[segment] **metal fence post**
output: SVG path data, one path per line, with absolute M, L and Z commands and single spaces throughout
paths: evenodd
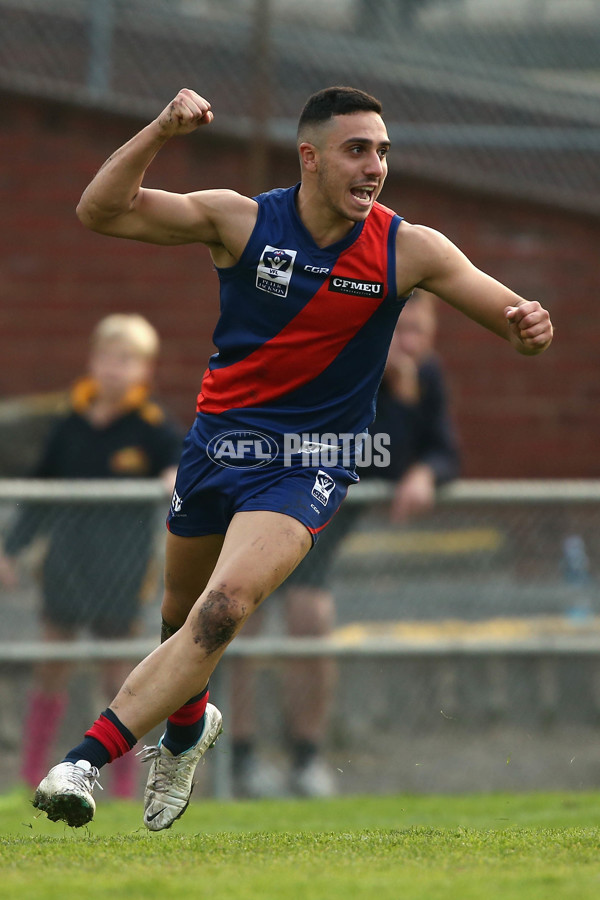
M 96 96 L 106 94 L 109 90 L 112 67 L 112 48 L 115 17 L 115 0 L 89 0 L 90 17 L 89 22 L 89 46 L 90 50 L 87 80 L 87 86 L 90 92 Z

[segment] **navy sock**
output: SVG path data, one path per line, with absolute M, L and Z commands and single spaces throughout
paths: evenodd
M 69 752 L 63 760 L 69 762 L 76 763 L 80 760 L 86 760 L 99 769 L 110 762 L 110 753 L 98 740 L 92 737 L 85 737 L 83 741 Z
M 179 755 L 194 746 L 199 739 L 204 727 L 204 715 L 209 694 L 208 685 L 201 693 L 193 697 L 182 707 L 167 719 L 166 730 L 161 743 L 174 755 Z
M 316 743 L 303 739 L 293 740 L 292 749 L 292 758 L 294 767 L 299 768 L 303 768 L 311 762 L 318 754 L 319 749 Z
M 243 740 L 234 740 L 232 746 L 232 758 L 233 770 L 236 771 L 249 763 L 254 757 L 254 742 L 243 738 Z

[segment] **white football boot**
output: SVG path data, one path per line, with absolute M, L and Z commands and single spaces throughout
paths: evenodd
M 86 760 L 81 760 L 76 763 L 63 762 L 52 768 L 36 789 L 32 806 L 46 813 L 50 821 L 63 821 L 71 827 L 81 827 L 93 819 L 96 806 L 92 793 L 99 777 L 99 771 Z
M 144 823 L 149 830 L 158 831 L 169 828 L 187 809 L 194 784 L 193 777 L 197 764 L 207 750 L 213 746 L 222 729 L 222 717 L 220 711 L 213 705 L 208 702 L 205 713 L 203 730 L 195 745 L 185 752 L 175 756 L 162 744 L 162 738 L 156 747 L 144 747 L 140 754 L 143 762 L 152 761 L 144 796 Z

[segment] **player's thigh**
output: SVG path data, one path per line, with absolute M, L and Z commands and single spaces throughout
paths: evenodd
M 197 537 L 184 537 L 167 532 L 165 555 L 165 588 L 162 609 L 162 617 L 175 628 L 182 625 L 193 605 L 203 592 L 211 577 L 223 545 L 224 535 L 217 534 Z
M 312 547 L 312 538 L 306 526 L 296 519 L 283 513 L 265 510 L 237 512 L 230 523 L 220 555 L 207 587 L 242 599 L 251 612 L 288 577 Z

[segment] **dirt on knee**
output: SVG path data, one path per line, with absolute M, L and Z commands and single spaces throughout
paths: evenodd
M 221 590 L 210 590 L 191 623 L 194 643 L 201 645 L 207 654 L 213 653 L 220 649 L 231 641 L 245 616 L 245 608 Z

